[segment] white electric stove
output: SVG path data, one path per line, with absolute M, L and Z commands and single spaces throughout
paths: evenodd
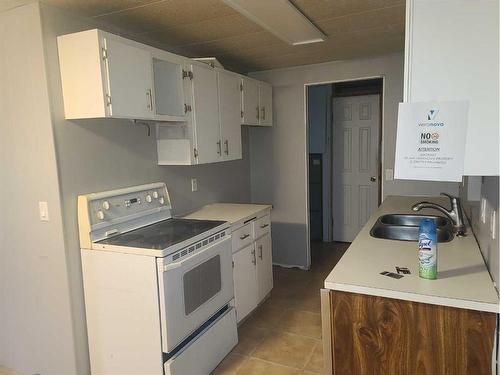
M 219 221 L 172 218 L 170 200 L 165 183 L 158 183 L 78 196 L 78 214 L 91 368 L 93 375 L 133 374 L 150 375 L 201 375 L 210 373 L 224 357 L 237 343 L 236 317 L 232 302 L 234 296 L 233 283 L 230 223 Z

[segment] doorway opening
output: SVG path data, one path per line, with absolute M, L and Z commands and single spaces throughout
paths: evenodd
M 314 249 L 323 248 L 332 242 L 351 242 L 381 202 L 382 139 L 383 77 L 309 85 L 306 90 L 307 110 L 308 159 L 309 230 L 311 245 L 311 259 L 314 263 Z

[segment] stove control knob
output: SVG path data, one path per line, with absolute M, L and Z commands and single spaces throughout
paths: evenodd
M 108 201 L 104 201 L 102 204 L 102 206 L 105 210 L 109 210 L 110 208 L 110 203 Z
M 104 219 L 104 215 L 103 211 L 99 210 L 97 213 L 97 215 L 98 219 L 102 220 Z
M 158 193 L 159 192 L 155 191 L 153 193 L 153 198 L 156 199 L 158 198 Z
M 147 203 L 151 203 L 152 202 L 152 198 L 151 195 L 147 194 L 149 195 L 146 195 L 145 199 Z
M 159 200 L 159 202 L 162 206 L 164 203 L 164 197 L 160 197 Z

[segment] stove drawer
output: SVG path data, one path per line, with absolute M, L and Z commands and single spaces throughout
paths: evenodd
M 232 232 L 232 252 L 234 253 L 239 250 L 249 245 L 254 241 L 253 230 L 253 222 L 251 222 L 246 224 L 240 228 Z
M 164 365 L 165 375 L 209 374 L 222 360 L 238 342 L 236 319 L 236 314 L 234 308 L 230 307 L 227 311 L 215 320 L 214 322 L 201 332 L 178 353 L 168 360 Z

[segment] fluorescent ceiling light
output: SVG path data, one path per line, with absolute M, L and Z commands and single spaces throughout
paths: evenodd
M 296 45 L 320 42 L 326 40 L 326 35 L 322 32 L 288 0 L 223 0 L 226 4 L 289 44 Z

